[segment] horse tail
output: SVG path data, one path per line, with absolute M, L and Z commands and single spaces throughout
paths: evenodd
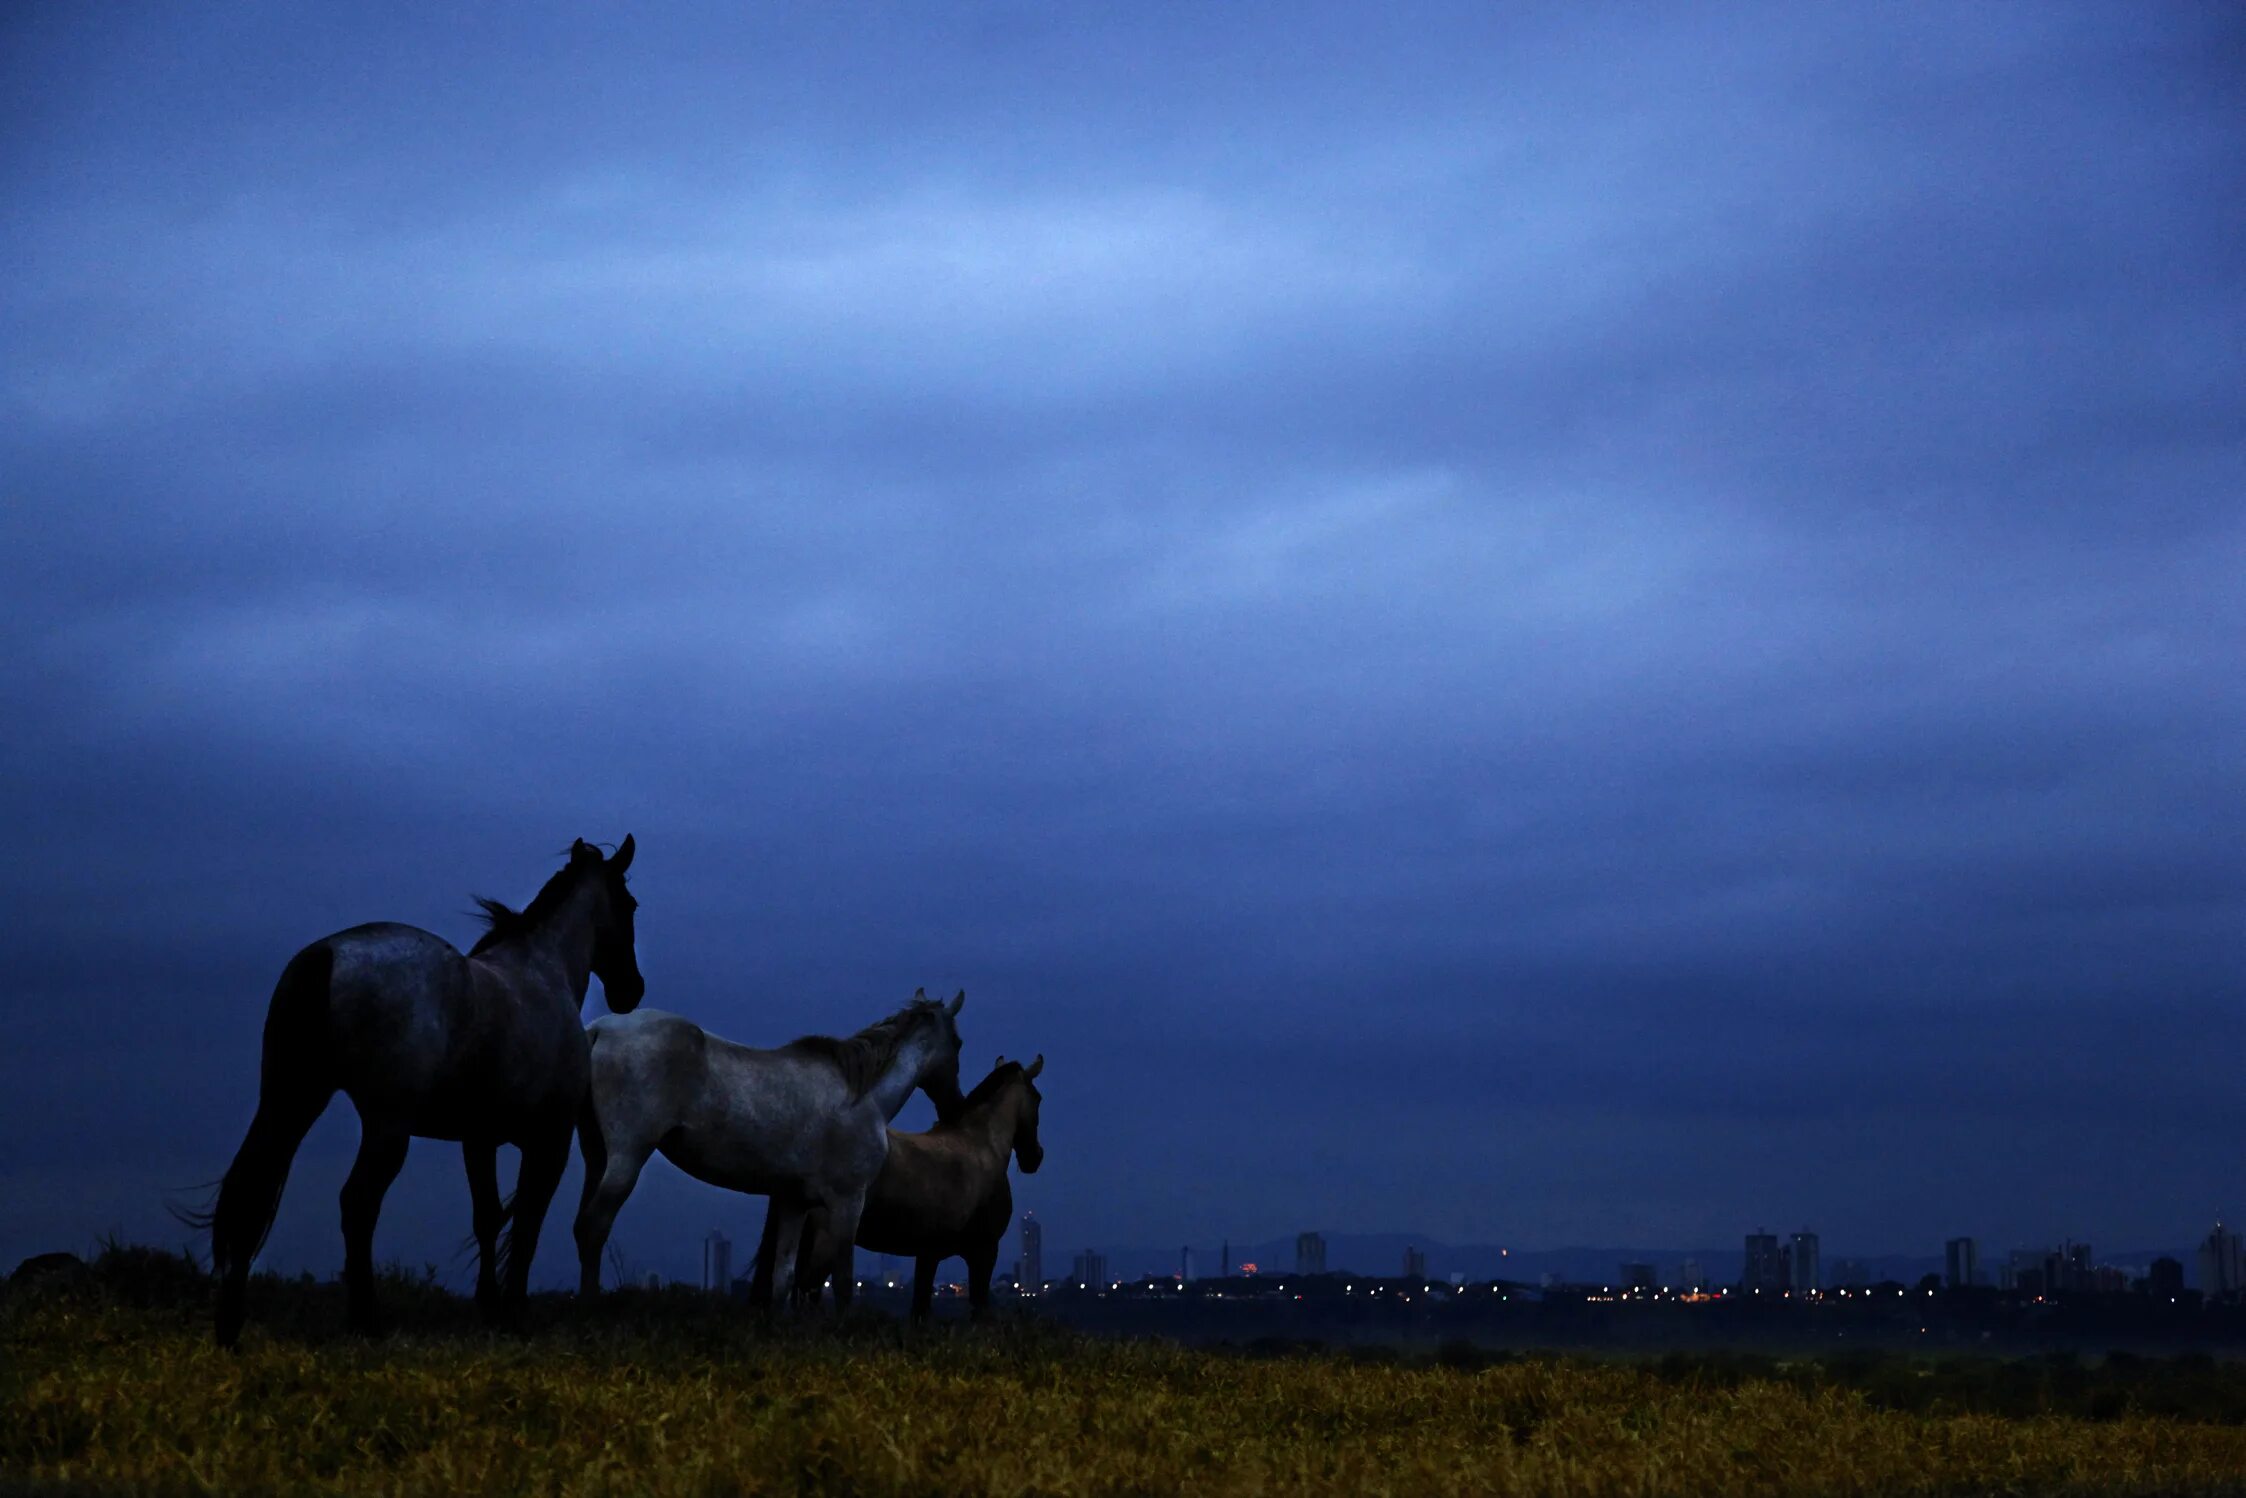
M 504 1230 L 513 1217 L 515 1205 L 515 1194 L 510 1192 L 501 1199 L 497 1221 L 500 1231 Z M 459 1259 L 467 1259 L 480 1252 L 480 1240 L 472 1231 L 460 1240 L 456 1252 Z M 494 1274 L 499 1273 L 504 1262 L 494 1264 Z
M 514 1222 L 516 1195 L 511 1192 L 502 1198 L 499 1217 L 499 1234 L 497 1239 L 493 1272 L 502 1286 L 510 1283 L 511 1266 L 515 1255 Z
M 220 1345 L 231 1345 L 240 1331 L 248 1272 L 269 1234 L 294 1154 L 335 1091 L 325 1054 L 327 1001 L 333 969 L 333 950 L 323 940 L 301 950 L 284 969 L 270 1001 L 263 1036 L 258 1107 L 247 1134 L 218 1188 L 215 1202 L 208 1212 L 213 1272 L 221 1281 L 217 1334 Z

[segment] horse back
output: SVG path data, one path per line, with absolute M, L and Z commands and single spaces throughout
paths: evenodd
M 338 932 L 313 945 L 327 948 L 330 967 L 325 1009 L 327 1041 L 339 1083 L 359 1102 L 418 1099 L 442 1088 L 451 1072 L 473 997 L 466 961 L 453 945 L 422 929 L 393 923 L 373 923 Z

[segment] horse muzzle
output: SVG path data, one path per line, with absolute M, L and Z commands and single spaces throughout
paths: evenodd
M 613 979 L 606 976 L 602 978 L 604 996 L 611 1011 L 618 1014 L 628 1014 L 639 1005 L 645 994 L 645 980 L 635 971 L 627 975 L 619 975 Z

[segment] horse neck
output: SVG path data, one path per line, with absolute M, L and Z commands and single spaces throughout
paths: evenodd
M 898 1049 L 887 1068 L 866 1094 L 880 1109 L 884 1118 L 893 1120 L 920 1082 L 923 1070 L 933 1058 L 935 1039 L 932 1027 L 923 1023 Z
M 581 1007 L 589 988 L 594 937 L 590 904 L 594 893 L 582 879 L 564 902 L 538 923 L 536 927 L 485 955 L 485 960 L 527 966 L 551 963 L 559 966 L 564 973 L 570 998 Z
M 989 1145 L 992 1154 L 1003 1163 L 1011 1151 L 1018 1126 L 1021 1090 L 1018 1086 L 1008 1086 L 971 1113 L 959 1120 L 958 1130 Z

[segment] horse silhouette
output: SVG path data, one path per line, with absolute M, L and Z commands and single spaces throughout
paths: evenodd
M 633 942 L 635 901 L 624 884 L 636 847 L 628 835 L 612 858 L 578 839 L 563 867 L 521 911 L 478 897 L 490 928 L 465 955 L 432 933 L 393 922 L 357 926 L 306 945 L 284 968 L 266 1012 L 257 1111 L 207 1217 L 219 1290 L 215 1336 L 222 1347 L 234 1345 L 244 1320 L 247 1277 L 271 1227 L 290 1165 L 302 1139 L 339 1089 L 349 1096 L 361 1119 L 362 1141 L 340 1197 L 350 1324 L 364 1331 L 377 1325 L 371 1239 L 382 1201 L 415 1136 L 461 1142 L 470 1187 L 479 1260 L 476 1302 L 494 1320 L 519 1311 L 543 1218 L 561 1176 L 589 1080 L 588 1048 L 579 1013 L 592 975 L 600 976 L 610 1008 L 629 1013 L 644 995 Z M 521 1151 L 515 1193 L 503 1203 L 497 1183 L 496 1149 L 505 1142 Z

